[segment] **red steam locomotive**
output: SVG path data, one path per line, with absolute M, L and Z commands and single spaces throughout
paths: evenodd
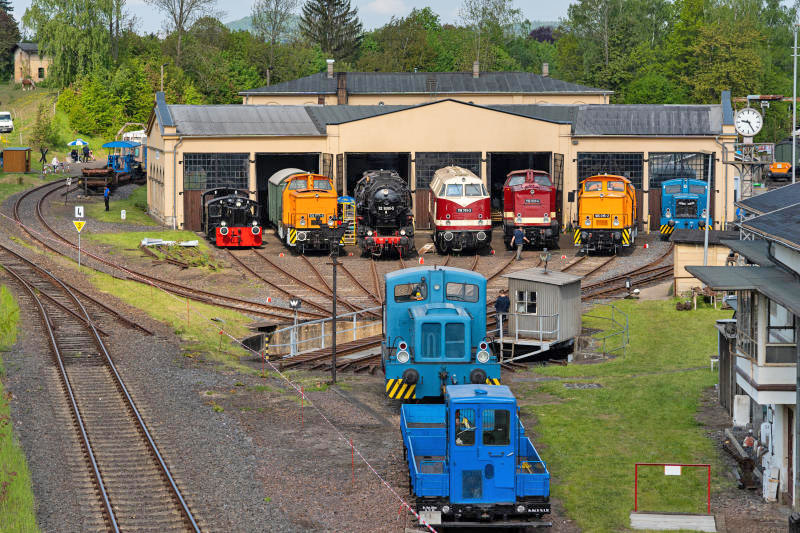
M 530 241 L 531 245 L 538 247 L 558 248 L 558 244 L 560 225 L 556 218 L 556 188 L 547 172 L 537 170 L 528 169 L 509 172 L 503 189 L 504 201 L 504 213 L 503 220 L 504 242 L 509 249 L 515 228 L 519 227 Z

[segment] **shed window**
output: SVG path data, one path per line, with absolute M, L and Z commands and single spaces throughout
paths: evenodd
M 527 313 L 536 314 L 537 310 L 537 293 L 534 291 L 517 291 L 516 312 L 519 313 Z
M 698 152 L 652 152 L 648 153 L 650 187 L 656 187 L 666 180 L 675 179 L 698 179 L 706 181 L 708 176 L 709 155 Z
M 437 323 L 423 323 L 421 327 L 420 350 L 419 356 L 425 358 L 437 359 L 441 358 L 441 324 Z
M 508 410 L 490 409 L 484 409 L 482 413 L 482 439 L 484 445 L 493 445 L 497 446 L 510 444 L 510 414 Z
M 465 346 L 466 342 L 465 335 L 465 327 L 463 323 L 449 323 L 445 325 L 445 357 L 450 358 L 463 358 L 465 355 Z
M 476 422 L 474 409 L 457 409 L 455 413 L 455 443 L 459 446 L 472 446 L 475 442 Z
M 465 283 L 446 283 L 446 299 L 454 301 L 477 302 L 479 298 L 479 289 L 477 285 Z
M 525 176 L 522 176 L 518 175 L 516 176 L 512 176 L 508 181 L 506 185 L 510 187 L 522 185 L 525 181 Z
M 394 289 L 395 302 L 406 302 L 423 300 L 427 298 L 427 284 L 424 278 L 418 283 L 397 284 Z
M 786 344 L 795 344 L 795 317 L 787 309 L 771 300 L 769 306 L 768 339 L 767 343 Z
M 183 156 L 184 190 L 206 190 L 216 188 L 249 189 L 249 154 L 245 153 L 185 153 Z M 155 158 L 158 159 L 158 151 Z
M 640 189 L 642 186 L 644 153 L 636 153 L 586 152 L 578 152 L 577 157 L 578 180 L 582 180 L 598 174 L 610 174 L 623 176 L 629 179 L 635 187 Z

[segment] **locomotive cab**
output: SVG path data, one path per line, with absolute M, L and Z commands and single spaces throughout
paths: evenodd
M 547 172 L 527 169 L 509 173 L 503 188 L 504 212 L 503 219 L 504 241 L 507 248 L 511 249 L 511 241 L 516 227 L 521 228 L 533 247 L 557 248 L 560 226 L 556 216 L 556 190 Z
M 441 397 L 446 385 L 472 383 L 499 384 L 500 372 L 499 364 L 485 339 L 486 327 L 486 281 L 484 277 L 469 271 L 450 268 L 427 268 L 419 267 L 394 272 L 386 275 L 386 306 L 384 312 L 384 325 L 386 337 L 382 347 L 382 363 L 386 376 L 386 393 L 391 398 L 405 400 L 413 398 Z

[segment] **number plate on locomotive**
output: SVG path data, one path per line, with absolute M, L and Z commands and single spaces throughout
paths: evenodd
M 597 218 L 610 218 L 610 215 L 608 214 L 595 214 L 594 217 Z
M 395 206 L 377 206 L 378 211 L 393 211 L 395 208 Z
M 540 199 L 525 199 L 525 204 L 541 204 Z
M 457 208 L 456 211 L 458 213 L 470 213 L 472 212 L 472 208 Z

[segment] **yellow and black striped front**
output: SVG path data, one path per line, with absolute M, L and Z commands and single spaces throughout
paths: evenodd
M 387 379 L 386 384 L 386 392 L 388 397 L 394 399 L 407 400 L 416 398 L 415 390 L 416 388 L 416 384 L 411 385 L 404 383 L 402 378 L 396 379 Z
M 622 231 L 622 242 L 623 246 L 629 246 L 631 243 L 631 230 L 628 228 L 624 228 Z
M 672 226 L 668 224 L 662 224 L 660 227 L 660 233 L 665 236 L 669 236 L 674 230 L 675 226 L 673 224 Z
M 576 229 L 574 232 L 574 243 L 577 245 L 581 244 L 581 239 L 580 234 L 581 230 L 580 229 Z
M 493 385 L 500 385 L 500 381 L 499 378 L 487 378 L 486 380 L 486 384 Z
M 296 244 L 297 236 L 297 230 L 294 228 L 289 228 L 288 233 L 288 242 L 291 246 Z

